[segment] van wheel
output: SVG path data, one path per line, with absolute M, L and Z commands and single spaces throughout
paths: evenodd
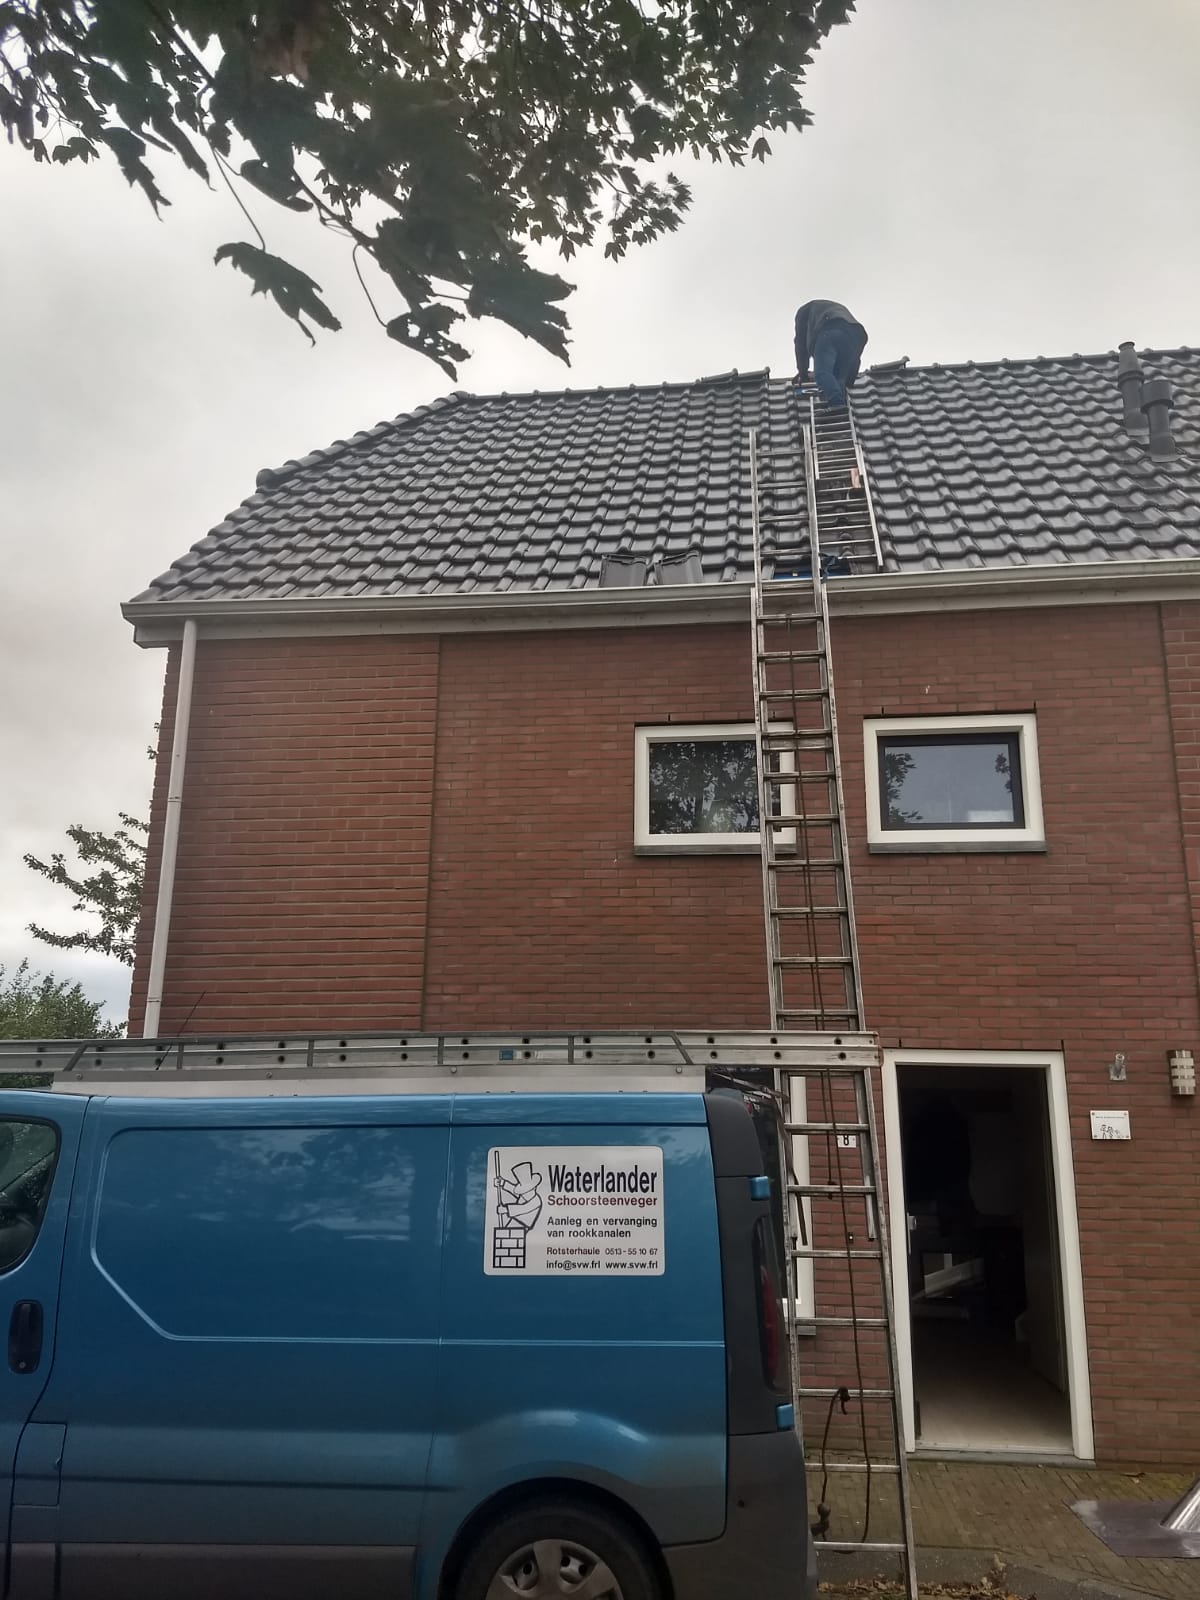
M 602 1511 L 564 1501 L 544 1502 L 510 1514 L 487 1531 L 468 1554 L 453 1593 L 453 1600 L 635 1600 L 661 1600 L 661 1588 L 641 1544 L 620 1521 Z

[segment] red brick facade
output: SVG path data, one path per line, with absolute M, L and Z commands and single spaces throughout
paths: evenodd
M 162 1028 L 194 1031 L 549 1026 L 765 1026 L 767 1016 L 757 856 L 640 857 L 633 852 L 634 725 L 751 719 L 748 628 L 720 626 L 200 642 Z M 1165 1052 L 1200 1045 L 1195 927 L 1200 926 L 1200 606 L 1142 604 L 837 619 L 833 639 L 867 1016 L 885 1045 L 970 1050 L 1063 1049 L 1068 1070 L 1097 1455 L 1187 1461 L 1200 1443 L 1200 1136 L 1195 1105 L 1169 1097 Z M 1046 853 L 870 855 L 865 844 L 862 720 L 868 715 L 1036 711 L 1047 843 Z M 1131 1143 L 1092 1143 L 1087 1112 L 1117 1106 L 1131 1110 Z M 152 918 L 149 892 L 130 1028 L 140 1028 Z M 160 764 L 148 885 L 155 884 L 166 762 Z M 1128 1057 L 1128 1082 L 1110 1084 L 1105 1066 L 1117 1051 Z M 163 733 L 168 750 L 175 684 L 168 673 Z

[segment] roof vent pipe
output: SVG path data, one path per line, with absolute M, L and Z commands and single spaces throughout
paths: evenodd
M 1117 383 L 1121 393 L 1124 413 L 1124 425 L 1128 431 L 1146 432 L 1147 421 L 1142 409 L 1142 390 L 1143 372 L 1132 341 L 1123 341 L 1119 347 Z
M 1146 381 L 1142 390 L 1142 409 L 1145 414 L 1149 430 L 1149 447 L 1152 460 L 1165 461 L 1173 459 L 1178 452 L 1171 432 L 1170 413 L 1173 406 L 1172 388 L 1169 380 L 1164 377 L 1155 377 Z

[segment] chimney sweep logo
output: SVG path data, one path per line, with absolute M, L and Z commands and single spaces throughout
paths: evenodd
M 542 1213 L 542 1202 L 540 1192 L 544 1175 L 534 1170 L 531 1161 L 515 1162 L 508 1177 L 502 1176 L 499 1149 L 493 1153 L 494 1171 L 492 1180 L 496 1193 L 496 1222 L 492 1232 L 492 1263 L 494 1271 L 525 1270 L 527 1261 L 527 1238 Z

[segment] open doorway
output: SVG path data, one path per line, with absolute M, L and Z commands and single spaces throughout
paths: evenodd
M 897 1102 L 903 1177 L 907 1279 L 897 1282 L 897 1303 L 910 1311 L 915 1443 L 918 1448 L 1064 1455 L 1073 1451 L 1067 1331 L 1047 1073 L 1019 1066 L 897 1064 Z

